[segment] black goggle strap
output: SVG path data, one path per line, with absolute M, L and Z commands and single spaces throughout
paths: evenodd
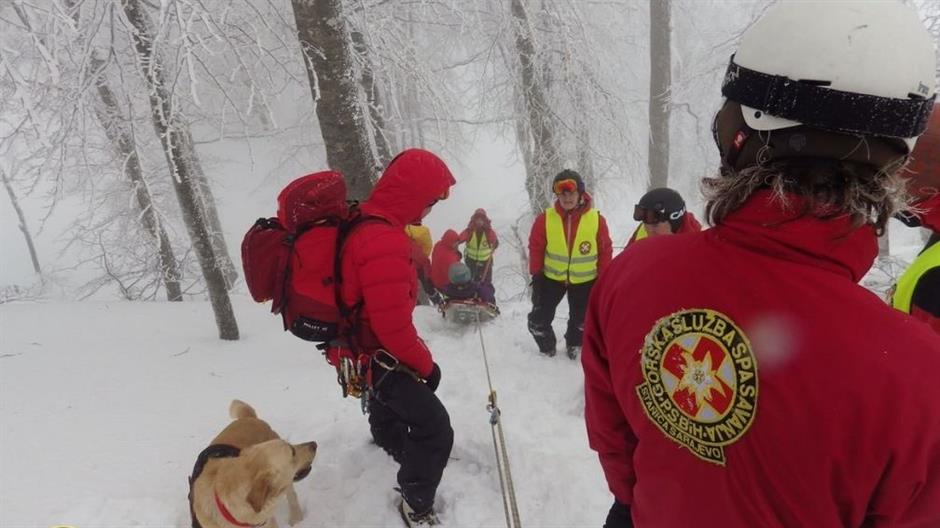
M 669 213 L 663 210 L 658 210 L 652 209 L 639 205 L 635 205 L 633 220 L 649 224 L 654 224 L 669 221 L 675 221 L 681 219 L 686 211 L 684 207 L 679 210 Z
M 718 131 L 718 120 L 720 113 L 716 113 L 712 125 L 712 132 L 714 141 L 719 151 L 719 155 L 723 164 L 729 167 L 733 167 L 748 140 L 755 131 L 744 123 L 742 123 L 740 128 L 736 132 L 730 143 L 727 147 L 727 152 L 722 151 L 722 145 Z
M 768 74 L 752 70 L 735 63 L 732 55 L 722 84 L 722 94 L 729 99 L 776 117 L 796 121 L 807 126 L 859 134 L 903 138 L 915 137 L 924 132 L 937 95 L 930 95 L 928 86 L 921 84 L 906 99 L 902 99 L 848 92 L 825 87 L 830 83 L 826 81 L 796 80 L 783 76 Z

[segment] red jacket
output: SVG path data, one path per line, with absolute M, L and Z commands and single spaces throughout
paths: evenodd
M 871 265 L 878 251 L 872 227 L 853 229 L 845 217 L 828 221 L 794 217 L 762 190 L 715 228 L 681 237 L 658 237 L 624 250 L 599 279 L 590 298 L 584 333 L 585 411 L 590 447 L 598 452 L 611 492 L 631 508 L 634 523 L 642 527 L 940 527 L 940 337 L 856 284 Z
M 387 222 L 372 222 L 361 225 L 348 236 L 342 258 L 343 283 L 340 291 L 344 302 L 350 306 L 360 301 L 365 304 L 361 313 L 359 339 L 365 349 L 382 347 L 424 377 L 430 375 L 433 364 L 430 352 L 418 335 L 412 321 L 412 312 L 416 303 L 417 288 L 415 270 L 411 258 L 411 243 L 403 227 L 419 219 L 423 210 L 456 182 L 445 164 L 430 152 L 410 148 L 394 159 L 376 184 L 369 198 L 361 207 L 364 214 L 381 217 Z
M 436 288 L 442 289 L 449 284 L 449 270 L 451 265 L 460 261 L 461 257 L 459 252 L 456 248 L 459 242 L 459 236 L 454 230 L 448 229 L 444 234 L 441 240 L 436 243 L 432 251 L 431 274 L 431 280 Z
M 535 275 L 542 272 L 544 261 L 544 254 L 547 243 L 545 213 L 543 212 L 535 220 L 530 232 L 529 241 L 529 273 Z M 556 199 L 554 206 L 555 210 L 562 216 L 569 253 L 577 231 L 582 213 L 591 208 L 592 200 L 591 196 L 586 192 L 582 193 L 583 201 L 582 205 L 569 212 L 563 210 Z M 600 215 L 597 238 L 598 252 L 598 274 L 602 271 L 612 259 L 612 244 L 605 218 Z
M 683 221 L 678 230 L 675 234 L 681 234 L 697 232 L 701 231 L 702 226 L 691 212 L 687 212 L 683 218 Z M 636 241 L 636 238 L 640 228 L 643 224 L 641 223 L 634 231 L 630 238 L 625 245 L 625 247 L 630 245 Z

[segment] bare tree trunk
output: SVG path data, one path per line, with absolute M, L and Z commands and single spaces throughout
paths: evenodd
M 0 175 L 19 222 L 18 228 L 22 233 L 26 242 L 34 270 L 37 275 L 41 276 L 41 269 L 32 236 L 28 228 L 25 217 L 21 208 L 20 208 L 18 199 L 6 172 L 0 167 Z
M 361 32 L 353 31 L 351 35 L 355 51 L 359 56 L 362 64 L 360 78 L 360 84 L 365 96 L 371 123 L 372 135 L 374 139 L 375 153 L 380 164 L 384 167 L 391 161 L 392 154 L 388 136 L 389 132 L 386 124 L 385 109 L 382 103 L 382 95 L 378 85 L 375 81 L 372 59 Z
M 527 172 L 526 188 L 528 192 L 532 211 L 537 213 L 545 209 L 550 203 L 549 182 L 553 174 L 562 168 L 556 166 L 560 159 L 554 141 L 555 132 L 551 113 L 543 87 L 540 81 L 533 35 L 524 0 L 511 0 L 511 12 L 515 34 L 515 44 L 521 66 L 522 94 L 526 109 L 528 134 L 531 138 L 532 150 L 531 161 L 533 169 Z
M 139 218 L 145 230 L 156 244 L 161 275 L 169 301 L 182 301 L 180 282 L 181 273 L 169 237 L 156 212 L 149 188 L 144 178 L 133 135 L 124 124 L 126 120 L 119 108 L 117 100 L 102 71 L 105 63 L 94 51 L 91 60 L 91 71 L 97 88 L 98 100 L 94 107 L 95 113 L 122 164 L 123 172 L 134 186 L 135 196 L 140 212 Z
M 573 99 L 576 114 L 575 117 L 575 125 L 577 133 L 576 145 L 577 153 L 577 170 L 584 180 L 586 188 L 590 190 L 596 188 L 596 179 L 594 171 L 594 164 L 591 149 L 591 129 L 587 122 L 588 110 L 585 106 L 583 99 L 577 95 Z
M 329 166 L 345 175 L 351 199 L 362 199 L 367 197 L 381 169 L 381 163 L 373 157 L 369 144 L 364 115 L 358 98 L 358 86 L 351 59 L 352 53 L 342 12 L 341 0 L 291 0 L 292 5 L 311 90 L 325 146 Z
M 230 257 L 218 213 L 214 196 L 207 178 L 196 156 L 195 144 L 190 130 L 186 127 L 180 130 L 180 136 L 183 142 L 183 152 L 189 153 L 183 161 L 188 165 L 192 175 L 198 202 L 204 212 L 213 252 L 217 266 L 221 269 L 227 290 L 231 290 L 239 275 L 237 270 Z
M 141 72 L 147 80 L 150 90 L 149 96 L 154 127 L 163 147 L 168 164 L 171 169 L 171 176 L 187 228 L 205 278 L 220 337 L 226 340 L 237 340 L 239 336 L 238 327 L 227 291 L 224 277 L 213 251 L 205 210 L 201 205 L 192 168 L 198 162 L 186 139 L 185 127 L 174 113 L 171 97 L 164 78 L 164 65 L 153 47 L 153 31 L 150 21 L 138 0 L 122 0 L 123 11 L 134 28 L 133 39 Z
M 407 87 L 405 94 L 404 108 L 409 125 L 410 139 L 408 146 L 414 146 L 425 148 L 426 143 L 423 131 L 422 114 L 418 96 L 418 90 L 413 76 L 407 76 Z M 408 17 L 407 26 L 409 41 L 415 42 L 415 28 L 414 13 L 410 6 L 408 9 Z
M 666 187 L 668 183 L 669 165 L 669 133 L 671 74 L 671 43 L 670 0 L 649 0 L 650 10 L 650 86 L 649 111 L 649 141 L 648 152 L 649 188 Z

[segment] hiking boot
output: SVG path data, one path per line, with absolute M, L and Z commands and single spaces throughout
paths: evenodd
M 539 353 L 547 357 L 553 357 L 556 355 L 556 351 L 554 347 L 553 348 L 547 349 L 541 349 Z
M 568 357 L 572 360 L 576 360 L 581 352 L 581 346 L 567 346 L 566 351 Z
M 428 511 L 421 513 L 416 513 L 403 498 L 399 505 L 399 509 L 401 516 L 407 527 L 412 528 L 421 528 L 440 525 L 440 522 L 432 506 Z

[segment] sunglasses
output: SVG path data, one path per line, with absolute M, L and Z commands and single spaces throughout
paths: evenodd
M 669 221 L 679 220 L 686 213 L 684 208 L 671 213 L 667 213 L 663 210 L 656 210 L 645 207 L 639 205 L 635 205 L 633 216 L 633 220 L 649 224 L 654 224 Z
M 573 193 L 577 192 L 578 186 L 576 181 L 572 179 L 564 179 L 554 183 L 553 187 L 553 191 L 556 195 L 560 195 L 566 193 Z

